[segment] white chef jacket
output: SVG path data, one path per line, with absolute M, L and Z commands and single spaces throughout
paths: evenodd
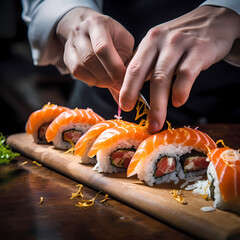
M 63 47 L 60 43 L 55 34 L 56 25 L 65 14 L 72 9 L 78 7 L 88 7 L 97 11 L 100 11 L 102 7 L 102 0 L 36 0 L 22 0 L 23 11 L 22 14 L 22 19 L 27 23 L 28 27 L 28 37 L 32 54 L 34 64 L 42 66 L 52 64 L 50 65 L 55 65 L 62 74 L 69 73 L 63 61 Z
M 23 8 L 22 17 L 28 26 L 28 35 L 33 61 L 35 65 L 55 65 L 62 74 L 70 73 L 63 62 L 63 47 L 60 43 L 55 34 L 56 25 L 65 14 L 72 9 L 78 7 L 88 7 L 100 12 L 102 8 L 103 2 L 102 0 L 33 0 L 22 0 L 22 4 Z M 222 6 L 231 9 L 240 15 L 240 1 L 236 0 L 207 0 L 201 5 L 207 5 Z M 233 47 L 229 54 L 224 59 L 233 65 L 240 66 L 240 39 L 235 42 Z

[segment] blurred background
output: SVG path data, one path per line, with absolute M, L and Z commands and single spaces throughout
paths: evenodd
M 22 10 L 21 1 L 11 0 L 0 0 L 0 69 L 1 73 L 0 78 L 0 100 L 1 110 L 0 117 L 0 132 L 6 135 L 25 131 L 25 124 L 30 114 L 34 111 L 41 108 L 45 104 L 49 102 L 66 106 L 68 105 L 71 91 L 74 87 L 74 81 L 67 75 L 62 76 L 55 67 L 51 66 L 41 67 L 34 67 L 27 38 L 27 27 L 21 18 L 21 14 Z M 240 68 L 231 65 L 222 61 L 212 66 L 207 70 L 201 73 L 194 84 L 189 99 L 185 105 L 180 108 L 175 108 L 169 105 L 167 119 L 175 125 L 181 125 L 212 123 L 240 123 L 240 107 L 238 98 L 240 86 L 239 76 Z M 148 0 L 159 5 L 156 8 L 153 3 L 151 8 L 146 8 L 147 1 L 140 1 L 137 9 L 134 3 L 138 0 L 104 0 L 104 12 L 110 15 L 128 28 L 134 36 L 139 36 L 135 39 L 137 45 L 151 27 L 162 22 L 168 21 L 187 12 L 200 5 L 204 1 L 200 0 L 185 0 L 183 5 L 182 1 L 174 0 L 161 1 L 155 0 Z M 128 4 L 128 8 L 122 4 L 123 2 Z M 149 96 L 144 96 L 149 100 Z M 188 121 L 185 120 L 187 115 Z
M 27 119 L 32 112 L 40 108 L 49 101 L 61 105 L 67 105 L 69 94 L 71 90 L 73 82 L 69 76 L 61 76 L 55 67 L 50 66 L 44 67 L 37 67 L 33 65 L 33 63 L 27 38 L 27 28 L 21 17 L 22 8 L 21 1 L 11 0 L 1 0 L 0 3 L 0 56 L 0 104 L 1 108 L 0 117 L 0 131 L 5 135 L 20 132 L 24 132 L 24 130 Z

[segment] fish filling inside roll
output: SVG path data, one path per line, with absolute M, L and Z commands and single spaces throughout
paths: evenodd
M 171 157 L 165 156 L 159 159 L 156 164 L 156 169 L 154 175 L 154 177 L 159 178 L 157 177 L 162 177 L 163 175 L 171 173 L 175 171 L 176 167 L 176 161 L 175 157 Z
M 76 144 L 76 143 L 83 133 L 81 132 L 83 131 L 72 129 L 68 130 L 63 132 L 63 140 L 68 142 L 72 142 L 72 143 Z
M 191 153 L 188 153 L 181 156 L 180 161 L 182 165 L 184 172 L 193 172 L 202 170 L 207 168 L 209 163 L 210 162 L 206 161 L 207 157 L 202 153 L 195 150 L 192 150 Z
M 127 169 L 128 166 L 136 150 L 137 149 L 131 148 L 129 149 L 119 149 L 110 154 L 110 158 L 111 164 L 115 166 L 116 167 L 123 168 Z
M 43 143 L 47 143 L 46 136 L 45 138 L 45 134 L 47 130 L 47 129 L 51 122 L 47 122 L 49 123 L 44 123 L 43 125 L 39 127 L 38 132 L 38 136 L 39 140 L 43 142 Z

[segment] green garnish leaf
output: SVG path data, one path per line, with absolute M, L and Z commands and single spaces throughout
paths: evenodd
M 0 164 L 7 164 L 17 156 L 21 155 L 18 153 L 16 153 L 12 152 L 11 148 L 10 146 L 6 144 L 6 139 L 2 133 L 0 133 Z

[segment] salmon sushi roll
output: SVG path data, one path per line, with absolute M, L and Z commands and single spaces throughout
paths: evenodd
M 176 129 L 168 129 L 153 135 L 148 138 L 141 143 L 133 157 L 127 169 L 127 176 L 130 177 L 137 174 L 139 179 L 150 185 L 173 181 L 176 183 L 181 179 L 189 180 L 202 175 L 206 172 L 207 167 L 209 163 L 206 160 L 207 156 L 206 155 L 207 151 L 216 147 L 215 142 L 206 134 L 198 130 L 187 127 Z
M 208 158 L 210 162 L 207 172 L 208 179 L 209 185 L 208 183 L 209 190 L 208 192 L 212 199 L 214 199 L 214 206 L 221 209 L 225 210 L 229 210 L 240 214 L 240 155 L 239 150 L 235 150 L 227 147 L 222 147 L 224 148 L 219 148 L 211 150 L 208 154 Z
M 94 125 L 104 120 L 102 117 L 97 114 L 91 109 L 79 109 L 75 108 L 77 109 L 65 111 L 52 121 L 48 128 L 46 132 L 46 139 L 49 143 L 52 141 L 55 147 L 59 149 L 65 150 L 70 149 L 87 130 Z
M 93 144 L 99 135 L 104 131 L 108 129 L 113 127 L 120 126 L 127 124 L 133 124 L 128 122 L 116 119 L 112 119 L 114 120 L 107 120 L 96 124 L 89 129 L 85 134 L 80 137 L 75 146 L 75 151 L 74 155 L 79 156 L 80 158 L 80 162 L 83 163 L 96 163 L 96 159 L 95 158 L 91 158 L 87 155 Z
M 32 134 L 34 139 L 34 142 L 37 143 L 46 144 L 47 142 L 45 135 L 47 129 L 50 123 L 59 115 L 63 112 L 70 109 L 65 107 L 56 105 L 57 104 L 51 104 L 49 103 L 45 105 L 44 104 L 43 108 L 34 112 L 30 115 L 26 124 L 25 129 L 27 134 Z
M 98 172 L 113 173 L 126 171 L 128 165 L 136 150 L 140 144 L 143 140 L 150 136 L 146 128 L 135 124 L 131 124 L 127 125 L 119 126 L 110 128 L 101 133 L 92 146 L 88 154 L 88 156 L 92 158 L 96 155 L 96 159 L 97 163 L 94 168 L 98 170 Z

